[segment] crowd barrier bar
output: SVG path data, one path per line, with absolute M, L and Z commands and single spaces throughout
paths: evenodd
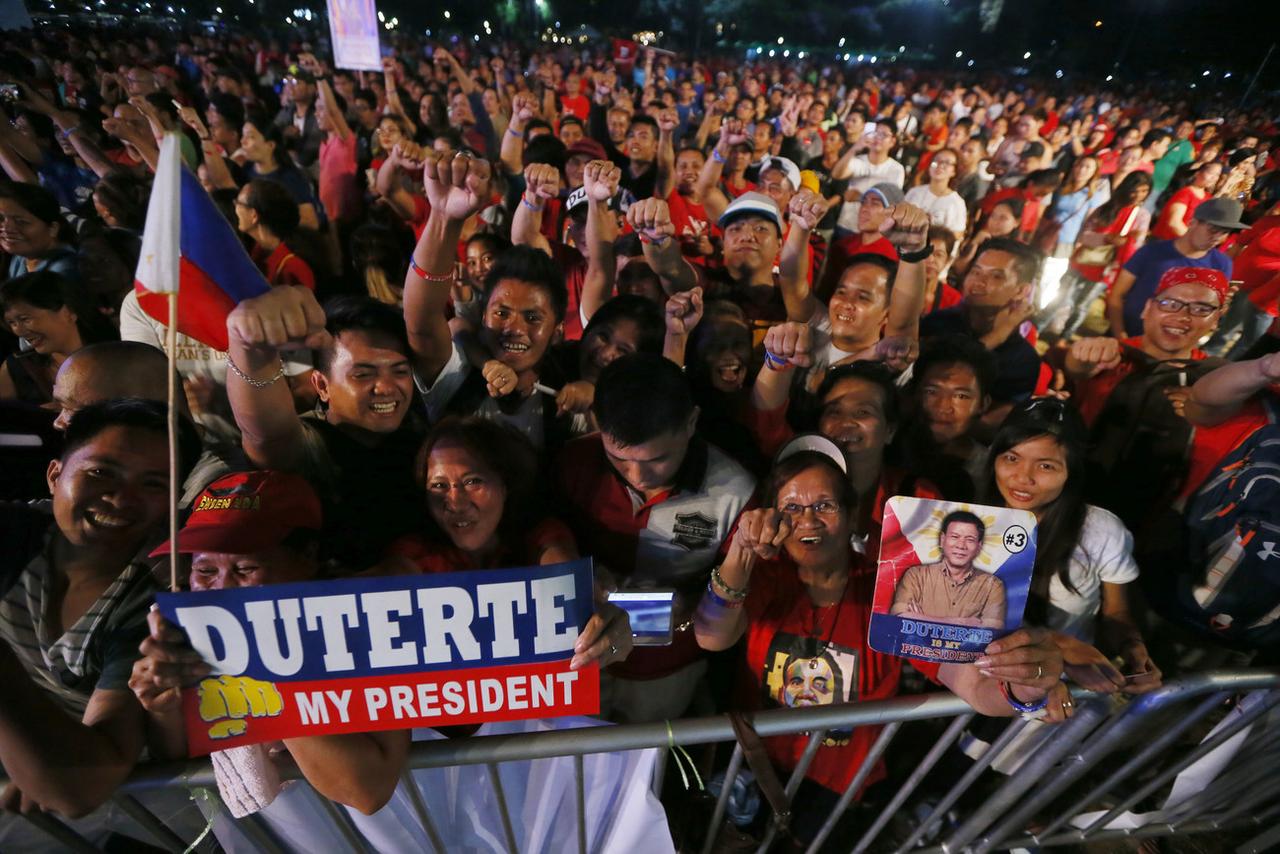
M 986 753 L 947 790 L 897 850 L 897 854 L 976 854 L 1019 847 L 1048 847 L 1124 837 L 1141 838 L 1256 826 L 1261 832 L 1236 850 L 1244 854 L 1280 844 L 1280 728 L 1267 728 L 1238 750 L 1230 774 L 1221 774 L 1157 822 L 1136 828 L 1108 828 L 1112 821 L 1172 781 L 1178 774 L 1280 706 L 1280 669 L 1241 669 L 1190 674 L 1112 710 L 1112 698 L 1076 691 L 1076 712 L 1070 720 L 1055 727 L 1046 740 L 971 813 L 938 842 L 947 813 L 994 760 L 1027 727 L 1027 720 L 1014 717 Z M 509 852 L 519 850 L 498 768 L 500 763 L 562 757 L 574 759 L 578 852 L 587 854 L 584 755 L 656 748 L 660 751 L 651 785 L 660 792 L 668 748 L 736 741 L 728 716 L 665 722 L 419 742 L 411 746 L 407 767 L 417 769 L 483 764 L 488 767 Z M 853 854 L 866 852 L 974 717 L 971 707 L 952 694 L 938 693 L 863 703 L 761 711 L 753 719 L 761 737 L 807 734 L 806 747 L 784 790 L 793 799 L 828 730 L 873 725 L 885 727 L 806 852 L 815 854 L 827 841 L 859 789 L 907 721 L 954 718 L 855 844 Z M 226 816 L 208 760 L 140 766 L 112 800 L 144 828 L 164 850 L 183 852 L 188 845 L 134 796 L 155 789 L 200 789 Z M 1248 692 L 1257 696 L 1249 709 L 1223 724 L 1215 734 L 1163 767 L 1156 767 L 1178 740 L 1232 696 Z M 1027 832 L 1028 823 L 1091 771 L 1125 748 L 1134 752 L 1036 832 Z M 735 744 L 701 852 L 709 854 L 725 815 L 730 791 L 744 761 L 741 747 Z M 60 843 L 79 853 L 99 850 L 52 814 L 36 812 L 25 817 Z M 449 851 L 409 770 L 401 780 L 429 841 L 442 854 Z M 354 852 L 368 849 L 345 810 L 321 798 L 336 835 Z M 237 822 L 261 850 L 274 854 L 287 850 L 257 815 Z M 1085 827 L 1066 828 L 1069 822 L 1108 795 L 1115 805 Z M 764 854 L 776 838 L 777 828 L 770 824 L 757 852 Z M 282 779 L 300 779 L 296 765 L 281 769 Z M 1122 797 L 1116 792 L 1127 782 L 1135 786 Z

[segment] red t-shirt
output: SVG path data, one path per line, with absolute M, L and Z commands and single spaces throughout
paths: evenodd
M 588 121 L 590 109 L 590 102 L 580 94 L 576 94 L 561 96 L 560 100 L 563 111 L 575 116 L 584 122 Z
M 565 524 L 550 516 L 532 527 L 518 544 L 504 546 L 495 557 L 494 563 L 489 566 L 478 566 L 464 553 L 451 543 L 428 539 L 418 534 L 408 535 L 395 540 L 388 548 L 387 554 L 408 558 L 423 574 L 430 574 L 511 566 L 537 566 L 546 549 L 557 544 L 574 544 L 573 535 Z
M 744 180 L 743 184 L 739 187 L 735 187 L 731 186 L 726 177 L 721 181 L 720 186 L 724 193 L 732 200 L 748 192 L 754 191 L 758 188 L 755 183 Z
M 895 247 L 887 238 L 882 236 L 868 243 L 864 243 L 861 232 L 837 239 L 831 244 L 824 273 L 818 289 L 822 299 L 827 300 L 838 284 L 840 278 L 853 256 L 866 253 L 880 254 L 892 261 L 898 261 L 898 254 Z
M 319 157 L 319 172 L 318 195 L 330 220 L 337 222 L 347 221 L 356 217 L 360 212 L 361 194 L 357 173 L 357 136 L 349 131 L 346 139 L 331 134 L 321 143 Z
M 1159 220 L 1151 231 L 1151 236 L 1156 239 L 1167 240 L 1178 237 L 1169 226 L 1169 214 L 1171 206 L 1178 202 L 1186 206 L 1180 221 L 1185 226 L 1189 226 L 1192 221 L 1195 208 L 1206 198 L 1205 194 L 1191 187 L 1184 187 L 1173 194 L 1160 213 Z
M 263 273 L 269 284 L 273 286 L 286 285 L 303 286 L 315 291 L 315 280 L 314 273 L 306 262 L 282 242 L 269 255 L 256 245 L 251 252 L 252 259 Z
M 1271 215 L 1262 218 L 1238 237 L 1238 245 L 1243 248 L 1233 261 L 1233 278 L 1241 280 L 1241 289 L 1260 310 L 1265 311 L 1273 316 L 1277 315 L 1277 302 L 1280 297 L 1280 215 Z
M 1255 396 L 1234 415 L 1219 424 L 1207 427 L 1199 426 L 1194 431 L 1187 476 L 1177 498 L 1183 500 L 1189 497 L 1204 483 L 1224 457 L 1236 448 L 1255 431 L 1268 423 L 1267 413 L 1260 397 Z M 1265 394 L 1280 395 L 1280 390 L 1274 387 Z
M 853 571 L 840 604 L 815 608 L 791 561 L 783 555 L 776 561 L 758 563 L 751 577 L 751 592 L 744 605 L 748 620 L 745 671 L 740 682 L 740 701 L 750 709 L 852 703 L 887 699 L 897 694 L 902 660 L 866 647 L 875 572 Z M 829 732 L 808 770 L 807 777 L 829 789 L 840 793 L 847 787 L 880 732 L 880 727 L 864 726 L 849 732 Z M 771 759 L 787 772 L 797 765 L 808 740 L 806 734 L 768 738 L 764 742 Z M 884 777 L 883 763 L 878 763 L 866 780 L 867 785 Z
M 960 303 L 963 298 L 961 292 L 943 282 L 939 282 L 932 305 L 926 305 L 922 307 L 921 315 L 923 316 L 933 311 L 947 309 Z
M 587 262 L 584 256 L 576 249 L 558 241 L 549 241 L 552 258 L 563 272 L 565 285 L 568 292 L 568 300 L 564 322 L 564 338 L 568 341 L 578 340 L 582 337 L 583 329 L 580 312 L 580 305 L 587 268 Z
M 682 252 L 690 261 L 706 264 L 708 257 L 696 253 L 700 235 L 713 235 L 715 230 L 703 206 L 693 202 L 674 190 L 667 198 L 671 219 L 675 229 L 675 236 L 680 240 Z
M 1132 350 L 1123 349 L 1121 363 L 1112 369 L 1074 383 L 1074 392 L 1072 396 L 1086 425 L 1092 427 L 1103 411 L 1111 394 L 1123 379 L 1133 372 L 1138 363 L 1132 356 Z M 1120 342 L 1128 348 L 1140 348 L 1142 341 L 1141 337 L 1133 337 Z M 1198 349 L 1193 349 L 1190 359 L 1194 361 L 1206 359 L 1208 354 Z

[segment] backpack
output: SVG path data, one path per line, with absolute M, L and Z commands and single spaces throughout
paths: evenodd
M 1152 509 L 1167 503 L 1180 486 L 1187 470 L 1193 436 L 1193 425 L 1176 413 L 1165 395 L 1167 389 L 1193 385 L 1196 380 L 1222 364 L 1221 360 L 1157 360 L 1126 344 L 1123 357 L 1136 367 L 1115 386 L 1091 431 L 1088 456 L 1090 493 L 1089 501 L 1116 514 L 1128 528 L 1138 534 L 1144 528 Z
M 1170 580 L 1167 573 L 1154 584 L 1143 584 L 1154 596 L 1153 606 L 1167 619 L 1236 648 L 1257 649 L 1280 644 L 1280 412 L 1272 400 L 1265 401 L 1269 423 L 1255 431 L 1220 462 L 1211 475 L 1190 499 L 1183 515 L 1184 536 L 1180 548 L 1181 565 Z

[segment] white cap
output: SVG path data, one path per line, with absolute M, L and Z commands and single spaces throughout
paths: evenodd
M 801 171 L 795 162 L 788 158 L 779 156 L 766 156 L 761 163 L 760 173 L 772 168 L 782 171 L 787 179 L 791 182 L 793 191 L 798 191 L 802 185 Z
M 775 466 L 790 457 L 803 452 L 811 452 L 820 454 L 830 459 L 843 473 L 848 474 L 847 462 L 843 452 L 834 442 L 826 437 L 816 433 L 804 433 L 796 436 L 785 444 L 777 454 L 774 460 Z
M 778 207 L 772 198 L 761 193 L 752 191 L 742 194 L 732 201 L 718 219 L 718 225 L 723 228 L 728 222 L 740 216 L 751 214 L 763 217 L 771 221 L 781 233 L 783 229 L 781 217 Z

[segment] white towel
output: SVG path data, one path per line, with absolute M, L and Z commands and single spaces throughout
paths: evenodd
M 220 794 L 233 816 L 238 819 L 259 811 L 271 804 L 282 789 L 282 785 L 278 770 L 270 757 L 270 752 L 267 744 L 251 744 L 214 752 L 211 757 Z

